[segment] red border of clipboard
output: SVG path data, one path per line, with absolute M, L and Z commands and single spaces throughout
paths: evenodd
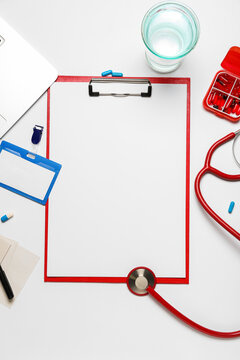
M 156 277 L 157 284 L 189 284 L 189 235 L 190 197 L 190 96 L 191 98 L 190 89 L 190 78 L 159 77 L 140 77 L 143 79 L 148 79 L 151 83 L 164 84 L 187 84 L 187 96 L 186 127 L 186 193 L 185 197 L 186 201 L 185 214 L 185 277 Z M 47 202 L 45 209 L 45 248 L 44 271 L 44 282 L 85 282 L 108 283 L 127 283 L 127 273 L 125 277 L 101 277 L 71 276 L 48 276 L 47 273 L 48 251 L 48 221 L 49 207 Z M 49 160 L 50 150 L 50 87 L 47 93 L 47 131 L 46 152 L 46 156 Z M 59 76 L 55 82 L 88 82 L 93 78 L 98 78 L 100 77 L 86 76 Z M 136 77 L 124 77 L 127 79 L 136 79 Z

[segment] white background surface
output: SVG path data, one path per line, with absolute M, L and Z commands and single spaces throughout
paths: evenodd
M 12 309 L 0 308 L 1 329 L 0 334 L 1 342 L 0 355 L 3 360 L 58 359 L 156 359 L 239 359 L 240 339 L 228 340 L 215 339 L 200 334 L 190 329 L 172 317 L 149 297 L 136 297 L 128 292 L 125 285 L 81 284 L 55 284 L 43 282 L 44 228 L 44 208 L 14 194 L 0 190 L 0 210 L 4 213 L 8 210 L 13 210 L 15 217 L 1 226 L 1 233 L 15 240 L 40 256 L 41 260 Z M 239 280 L 240 266 L 240 247 L 236 240 L 215 225 L 197 203 L 193 189 L 193 181 L 198 170 L 202 167 L 205 154 L 213 142 L 229 132 L 237 130 L 240 126 L 220 119 L 202 109 L 202 100 L 214 75 L 230 46 L 239 44 L 239 16 L 240 4 L 238 0 L 190 1 L 186 4 L 193 7 L 199 17 L 201 26 L 201 36 L 197 47 L 185 60 L 183 64 L 172 76 L 190 76 L 192 84 L 191 119 L 191 234 L 190 263 L 190 285 L 160 285 L 157 290 L 177 308 L 203 325 L 220 330 L 235 330 L 240 328 L 240 284 Z M 143 15 L 154 2 L 149 0 L 143 1 L 102 1 L 22 0 L 0 0 L 0 14 L 57 68 L 60 74 L 97 75 L 109 68 L 123 72 L 125 76 L 152 76 L 156 75 L 145 62 L 140 34 L 140 25 Z M 35 124 L 45 124 L 46 112 L 46 98 L 42 98 L 11 131 L 5 139 L 29 148 L 32 129 Z M 229 204 L 219 202 L 220 194 L 216 192 L 215 186 L 210 184 L 210 194 L 215 194 L 215 205 L 221 207 Z M 44 138 L 38 152 L 44 155 L 45 143 Z M 233 197 L 239 208 L 239 190 Z M 65 136 L 72 136 L 67 131 L 66 121 Z

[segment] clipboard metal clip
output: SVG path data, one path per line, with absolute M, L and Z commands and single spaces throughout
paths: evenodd
M 110 96 L 121 97 L 134 96 L 147 97 L 151 97 L 152 91 L 152 87 L 151 82 L 147 79 L 137 79 L 113 78 L 104 78 L 106 79 L 98 78 L 94 78 L 90 80 L 88 87 L 89 92 L 89 96 L 93 97 L 104 96 Z M 106 93 L 102 93 L 98 91 L 93 91 L 93 83 L 118 83 L 139 84 L 147 84 L 149 89 L 145 92 L 133 93 L 116 93 L 110 92 Z

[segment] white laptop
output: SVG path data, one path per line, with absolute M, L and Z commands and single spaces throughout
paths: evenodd
M 49 87 L 54 82 L 57 77 L 57 70 L 51 65 L 36 51 L 20 36 L 0 17 L 0 139 Z

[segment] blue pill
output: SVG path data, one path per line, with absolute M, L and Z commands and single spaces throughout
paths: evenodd
M 112 74 L 112 70 L 108 70 L 103 72 L 102 72 L 101 76 L 104 76 L 102 77 L 107 76 Z
M 123 77 L 123 73 L 117 72 L 112 72 L 112 76 L 115 77 Z
M 231 214 L 233 210 L 235 203 L 234 201 L 231 201 L 229 206 L 228 213 L 230 213 Z
M 11 218 L 13 217 L 13 213 L 8 213 L 6 214 L 1 217 L 1 221 L 4 222 L 5 222 Z

